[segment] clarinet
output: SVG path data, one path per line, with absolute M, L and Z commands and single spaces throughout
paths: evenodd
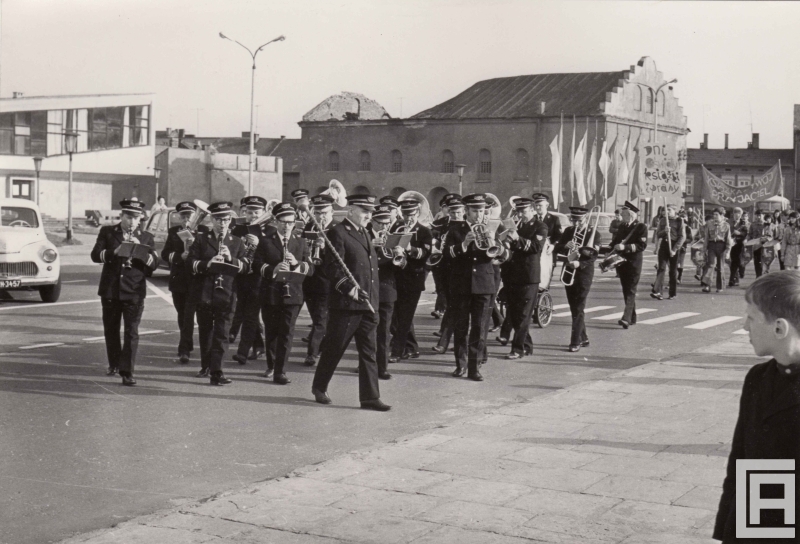
M 285 298 L 291 298 L 290 286 L 288 282 L 284 282 L 282 286 L 282 296 Z M 283 262 L 287 264 L 289 263 L 288 256 L 288 238 L 286 238 L 283 245 L 284 247 L 284 255 Z
M 227 227 L 223 227 L 223 228 L 218 238 L 218 244 L 219 248 L 217 256 L 221 254 L 222 247 L 224 246 L 223 242 L 227 234 Z M 224 278 L 222 274 L 218 274 L 215 279 L 215 284 L 214 289 L 224 289 L 223 282 Z

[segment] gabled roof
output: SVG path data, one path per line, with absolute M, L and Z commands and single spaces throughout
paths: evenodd
M 412 119 L 465 119 L 545 117 L 563 115 L 595 115 L 600 113 L 600 104 L 606 101 L 606 93 L 617 87 L 628 71 L 611 72 L 544 74 L 498 78 L 481 81 L 450 100 L 414 115 Z M 545 113 L 541 113 L 541 102 L 545 102 Z

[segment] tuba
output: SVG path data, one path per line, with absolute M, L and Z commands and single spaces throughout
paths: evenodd
M 565 286 L 572 286 L 575 279 L 577 269 L 569 266 L 569 263 L 579 260 L 581 251 L 590 251 L 595 253 L 594 244 L 600 217 L 600 206 L 594 206 L 587 215 L 585 220 L 585 228 L 580 228 L 576 223 L 572 241 L 572 247 L 568 252 L 565 263 L 563 265 L 560 279 Z M 591 234 L 587 240 L 587 235 L 591 229 Z
M 202 222 L 209 214 L 208 208 L 208 204 L 201 200 L 196 199 L 192 202 L 197 206 L 197 211 L 194 216 L 187 229 L 194 232 L 197 228 Z
M 334 179 L 329 182 L 329 188 L 319 193 L 329 195 L 334 198 L 335 202 L 339 207 L 343 207 L 347 205 L 347 193 L 344 186 L 338 180 Z
M 424 195 L 415 191 L 407 191 L 398 196 L 398 201 L 410 199 L 417 200 L 420 204 L 420 209 L 418 222 L 428 228 L 434 219 L 428 202 Z

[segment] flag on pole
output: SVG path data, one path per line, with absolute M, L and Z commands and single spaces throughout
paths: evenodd
M 587 170 L 586 181 L 586 190 L 587 200 L 591 201 L 594 199 L 597 192 L 597 138 L 595 134 L 593 142 Z
M 573 129 L 571 149 L 570 156 L 570 173 L 567 182 L 569 193 L 570 206 L 574 206 L 574 188 L 573 181 L 575 172 L 574 163 L 575 149 L 576 127 L 575 117 L 573 115 Z
M 587 202 L 586 191 L 585 169 L 586 151 L 586 143 L 588 132 L 588 128 L 580 142 L 574 154 L 573 165 L 574 163 L 574 185 L 580 206 L 585 206 Z
M 633 162 L 630 174 L 631 181 L 630 182 L 630 200 L 636 199 L 641 197 L 642 191 L 640 185 L 640 178 L 639 171 L 640 167 L 639 160 L 639 153 L 635 152 Z
M 620 186 L 627 185 L 629 172 L 627 154 L 627 138 L 625 138 L 615 151 L 616 159 L 616 185 Z M 628 196 L 626 187 L 626 198 Z
M 601 147 L 598 165 L 603 178 L 603 202 L 608 198 L 608 191 L 609 185 L 608 180 L 609 166 L 611 165 L 611 161 L 609 155 L 608 141 L 604 140 Z M 613 186 L 612 188 L 612 196 L 613 194 Z
M 557 133 L 550 145 L 551 157 L 551 183 L 553 198 L 554 209 L 557 210 L 561 199 L 561 143 L 560 139 L 562 135 Z

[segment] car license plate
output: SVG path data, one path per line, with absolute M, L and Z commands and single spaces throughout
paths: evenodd
M 17 288 L 21 286 L 21 280 L 0 280 L 0 289 Z

